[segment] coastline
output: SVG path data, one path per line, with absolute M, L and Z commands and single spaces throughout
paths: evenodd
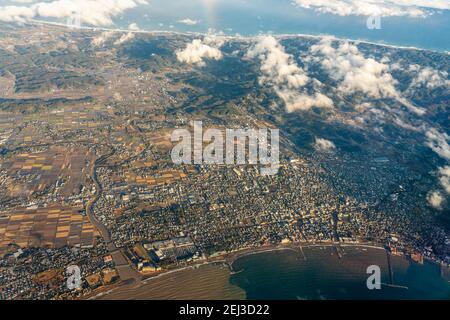
M 385 251 L 385 248 L 379 245 L 368 243 L 352 243 L 342 244 L 330 242 L 314 243 L 303 243 L 292 243 L 281 245 L 273 245 L 260 247 L 239 249 L 229 252 L 219 253 L 215 256 L 211 256 L 203 260 L 199 260 L 187 265 L 180 267 L 166 270 L 153 274 L 142 274 L 142 279 L 138 285 L 132 285 L 134 289 L 138 289 L 143 286 L 154 281 L 185 271 L 197 269 L 203 266 L 216 265 L 225 265 L 228 269 L 231 276 L 234 273 L 233 264 L 238 260 L 245 257 L 265 253 L 283 251 L 293 251 L 304 256 L 302 249 L 304 248 L 327 247 L 329 248 L 338 246 L 343 247 L 362 248 L 380 250 Z M 96 290 L 80 299 L 95 300 L 129 285 L 123 281 L 120 281 L 113 285 L 105 287 L 101 287 Z
M 243 272 L 245 270 L 235 270 L 233 267 L 234 263 L 242 258 L 250 256 L 273 252 L 291 251 L 299 255 L 303 255 L 305 261 L 312 259 L 314 261 L 314 257 L 310 255 L 306 258 L 303 249 L 324 248 L 335 248 L 338 259 L 343 259 L 338 250 L 346 248 L 351 248 L 375 250 L 379 252 L 383 255 L 386 250 L 383 246 L 373 243 L 348 243 L 342 244 L 331 242 L 305 243 L 291 243 L 287 244 L 266 246 L 257 248 L 244 248 L 226 253 L 221 253 L 215 256 L 199 261 L 195 261 L 188 265 L 168 270 L 152 275 L 143 275 L 143 280 L 137 285 L 129 285 L 128 283 L 120 282 L 112 286 L 101 288 L 80 299 L 108 299 L 108 295 L 111 294 L 113 299 L 120 299 L 125 296 L 131 299 L 152 299 L 156 294 L 158 299 L 166 295 L 173 296 L 174 292 L 172 285 L 176 284 L 177 288 L 177 294 L 190 294 L 192 284 L 199 285 L 199 280 L 208 285 L 202 292 L 204 297 L 205 293 L 212 288 L 217 292 L 220 288 L 230 290 L 230 286 L 235 290 L 244 289 L 229 282 L 230 277 L 236 274 Z M 398 257 L 410 264 L 419 265 L 406 256 Z M 435 261 L 427 260 L 427 263 L 431 263 L 437 266 L 440 265 Z M 219 274 L 222 279 L 218 282 L 216 274 Z M 189 285 L 186 285 L 186 278 L 191 281 Z M 198 287 L 194 294 L 198 294 Z M 205 278 L 209 279 L 205 283 Z M 157 287 L 157 291 L 152 289 Z M 227 282 L 224 280 L 226 275 Z
M 341 38 L 330 34 L 317 34 L 319 35 L 297 33 L 287 34 L 279 33 L 281 34 L 268 34 L 265 35 L 270 35 L 280 39 L 297 38 L 324 39 L 322 38 L 330 37 L 337 41 L 345 41 L 352 42 L 357 44 L 360 43 L 395 49 L 421 51 L 444 54 L 450 54 L 450 50 L 441 49 L 441 50 L 396 44 L 391 44 L 371 41 L 360 39 Z M 81 26 L 75 28 L 81 30 L 98 32 L 96 31 L 108 32 L 129 33 L 155 35 L 175 35 L 198 36 L 203 36 L 208 35 L 208 33 L 184 31 L 156 30 L 133 30 L 114 28 Z M 263 35 L 251 35 L 247 36 L 239 35 L 233 35 L 215 34 L 215 35 L 225 39 L 233 40 L 238 39 L 242 41 L 252 41 Z M 63 23 L 32 19 L 27 24 L 46 25 L 55 26 L 70 29 L 76 29 Z

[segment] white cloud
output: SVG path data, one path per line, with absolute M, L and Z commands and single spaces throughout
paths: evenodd
M 392 119 L 393 123 L 394 123 L 398 126 L 404 129 L 416 132 L 421 132 L 422 128 L 420 128 L 409 123 L 404 120 L 399 116 L 394 116 Z
M 80 18 L 80 22 L 85 24 L 97 26 L 104 25 L 112 25 L 112 18 L 119 15 L 125 11 L 136 7 L 143 4 L 147 4 L 147 0 L 58 0 L 56 1 L 35 3 L 30 6 L 12 6 L 0 7 L 0 21 L 14 22 L 12 21 L 23 22 L 35 18 L 48 18 L 63 19 L 73 17 L 75 13 Z
M 430 206 L 436 209 L 441 209 L 444 201 L 444 197 L 442 195 L 439 191 L 430 191 L 427 196 L 427 200 Z
M 316 93 L 312 96 L 301 91 L 311 80 L 303 69 L 299 67 L 292 56 L 286 53 L 283 46 L 272 36 L 260 37 L 256 44 L 248 51 L 246 56 L 249 58 L 257 58 L 261 61 L 261 65 L 260 69 L 263 74 L 258 78 L 261 85 L 269 85 L 273 87 L 277 95 L 282 99 L 286 106 L 287 112 L 292 112 L 296 110 L 309 110 L 312 106 L 329 108 L 333 107 L 333 101 L 321 93 Z
M 135 34 L 131 32 L 128 33 L 124 34 L 119 38 L 119 39 L 114 42 L 114 45 L 119 46 L 117 45 L 121 45 L 135 38 Z
M 112 37 L 114 36 L 114 32 L 110 31 L 107 31 L 103 32 L 99 35 L 98 36 L 93 38 L 91 42 L 92 44 L 93 45 L 99 47 L 101 46 Z
M 187 44 L 186 48 L 182 50 L 176 52 L 177 59 L 181 62 L 201 66 L 205 65 L 204 59 L 209 59 L 220 60 L 222 57 L 222 52 L 217 48 L 209 45 L 205 43 L 200 39 L 194 39 L 191 43 Z
M 437 10 L 450 10 L 450 2 L 447 0 L 295 0 L 294 3 L 298 6 L 304 8 L 312 9 L 317 12 L 335 14 L 333 15 L 346 16 L 354 15 L 361 16 L 385 16 L 383 17 L 394 16 L 425 17 L 433 13 Z
M 261 70 L 264 75 L 260 77 L 260 81 L 263 83 L 269 82 L 280 85 L 284 85 L 289 88 L 293 89 L 305 86 L 309 80 L 309 78 L 306 74 L 295 62 L 292 56 L 286 53 L 283 48 L 274 37 L 270 36 L 260 38 L 258 42 L 247 54 L 248 57 L 253 58 L 257 57 L 262 61 Z
M 311 54 L 319 54 L 323 56 L 317 59 L 321 61 L 322 67 L 336 80 L 341 81 L 339 89 L 344 92 L 350 94 L 360 91 L 368 94 L 374 98 L 378 98 L 396 95 L 395 82 L 393 78 L 388 72 L 389 68 L 387 64 L 380 63 L 371 58 L 367 59 L 361 54 L 356 46 L 346 42 L 341 43 L 337 49 L 333 47 L 331 38 L 324 38 L 320 43 L 311 47 Z
M 450 193 L 450 166 L 446 166 L 439 169 L 440 178 L 439 179 L 440 183 L 444 189 L 449 195 Z
M 180 20 L 178 22 L 186 25 L 190 25 L 190 26 L 198 24 L 200 22 L 199 20 L 195 20 L 187 18 L 186 19 Z
M 140 30 L 139 26 L 135 23 L 132 23 L 128 26 L 128 30 L 134 31 L 138 31 Z
M 448 142 L 450 138 L 446 133 L 442 133 L 433 128 L 426 132 L 426 137 L 428 138 L 427 145 L 436 153 L 442 158 L 450 161 L 450 146 Z M 447 194 L 450 194 L 450 167 L 449 165 L 439 168 L 438 172 L 440 184 Z
M 312 96 L 307 94 L 284 89 L 285 90 L 278 90 L 277 95 L 284 101 L 286 106 L 287 112 L 293 112 L 297 110 L 303 110 L 307 111 L 313 107 L 324 108 L 333 108 L 333 101 L 328 97 L 321 93 L 315 93 Z
M 8 6 L 4 7 L 0 7 L 0 21 L 11 22 L 24 22 L 28 20 L 33 18 L 35 16 L 35 12 L 33 9 L 25 7 L 13 6 Z
M 401 96 L 394 86 L 398 83 L 389 72 L 389 65 L 377 61 L 371 58 L 365 58 L 356 46 L 346 41 L 340 42 L 337 48 L 333 48 L 333 38 L 325 37 L 318 44 L 311 46 L 310 51 L 314 56 L 313 60 L 320 63 L 323 69 L 329 73 L 332 78 L 339 82 L 338 90 L 342 91 L 345 94 L 353 94 L 357 92 L 362 92 L 373 98 L 391 98 L 395 99 L 404 105 L 411 111 L 420 115 L 424 114 L 424 110 L 413 105 Z
M 437 130 L 433 128 L 431 128 L 426 132 L 427 142 L 427 146 L 429 147 L 437 154 L 442 158 L 450 161 L 450 146 L 448 142 L 450 138 L 446 133 L 442 133 Z
M 448 80 L 448 76 L 449 76 L 448 72 L 436 70 L 429 67 L 422 68 L 417 65 L 411 65 L 409 70 L 413 72 L 418 72 L 413 78 L 410 88 L 421 87 L 419 86 L 424 86 L 428 89 L 433 89 L 439 87 L 450 87 L 450 80 Z
M 316 137 L 315 140 L 314 147 L 316 151 L 321 152 L 329 152 L 335 150 L 336 148 L 335 144 L 333 142 L 323 138 L 320 138 Z

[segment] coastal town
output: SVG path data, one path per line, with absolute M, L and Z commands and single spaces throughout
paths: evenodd
M 409 136 L 395 143 L 405 149 L 398 153 L 392 152 L 390 144 L 376 140 L 368 147 L 370 135 L 357 147 L 355 135 L 350 137 L 352 145 L 330 152 L 318 152 L 311 139 L 306 142 L 302 126 L 290 127 L 290 121 L 270 116 L 263 106 L 274 97 L 265 88 L 254 90 L 255 79 L 241 79 L 239 86 L 218 88 L 210 86 L 211 78 L 218 75 L 226 82 L 236 63 L 235 58 L 230 58 L 232 68 L 210 67 L 203 76 L 175 61 L 170 49 L 183 43 L 180 35 L 144 35 L 137 43 L 123 48 L 93 47 L 91 42 L 99 33 L 93 31 L 69 32 L 62 28 L 44 25 L 32 33 L 26 26 L 16 29 L 0 29 L 0 45 L 8 49 L 0 52 L 0 299 L 84 299 L 131 282 L 137 286 L 144 280 L 175 270 L 207 263 L 223 263 L 230 267 L 235 259 L 247 253 L 288 247 L 299 252 L 306 246 L 331 246 L 339 257 L 345 259 L 346 246 L 368 246 L 382 248 L 388 256 L 400 256 L 420 264 L 430 260 L 444 270 L 450 267 L 450 235 L 447 229 L 436 222 L 438 213 L 426 201 L 427 190 L 436 181 L 428 169 L 441 161 L 436 157 L 421 165 L 423 157 L 409 145 Z M 174 144 L 170 134 L 178 128 L 192 130 L 194 121 L 202 120 L 205 128 L 280 128 L 280 167 L 276 175 L 263 175 L 255 165 L 206 164 L 177 165 L 170 159 Z M 67 268 L 74 265 L 81 269 L 81 284 L 75 289 L 67 287 Z M 244 40 L 229 43 L 231 52 L 248 45 Z M 139 44 L 152 52 L 143 59 L 138 56 Z M 332 117 L 350 122 L 346 112 Z M 42 74 L 38 69 L 42 68 L 58 70 Z M 23 69 L 30 60 L 32 64 L 24 74 Z M 56 48 L 64 48 L 64 54 L 58 55 Z M 13 51 L 23 53 L 19 58 Z

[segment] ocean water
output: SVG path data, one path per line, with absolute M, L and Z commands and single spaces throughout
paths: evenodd
M 303 248 L 303 255 L 297 252 L 284 250 L 253 254 L 239 258 L 233 264 L 233 274 L 226 266 L 210 264 L 166 274 L 146 281 L 138 287 L 120 287 L 97 296 L 96 299 L 136 299 L 140 300 L 167 299 L 221 300 L 234 299 L 300 300 L 343 299 L 450 299 L 450 270 L 441 270 L 437 264 L 425 262 L 422 266 L 401 257 L 390 257 L 393 273 L 391 282 L 386 251 L 378 249 L 351 247 L 345 247 L 342 258 L 338 257 L 335 249 L 328 247 L 315 247 L 313 248 Z M 368 265 L 378 265 L 382 273 L 382 290 L 367 290 L 366 281 L 368 276 L 366 270 Z
M 450 283 L 441 273 L 441 269 L 437 264 L 426 262 L 422 265 L 410 261 L 402 257 L 391 257 L 393 276 L 391 282 L 387 256 L 385 250 L 345 247 L 343 257 L 339 258 L 335 250 L 330 247 L 304 248 L 304 255 L 291 251 L 277 251 L 246 256 L 239 259 L 232 265 L 236 272 L 231 276 L 230 283 L 243 289 L 246 293 L 246 299 L 297 299 L 301 300 L 344 299 L 450 299 Z M 366 283 L 368 276 L 365 271 L 369 265 L 379 265 L 382 273 L 382 285 L 381 290 L 368 290 Z
M 368 30 L 366 17 L 356 16 L 341 17 L 336 15 L 319 13 L 309 9 L 295 7 L 290 0 L 151 0 L 149 5 L 130 10 L 115 20 L 115 27 L 126 28 L 131 23 L 137 23 L 141 29 L 154 31 L 155 30 L 206 33 L 210 29 L 230 35 L 238 34 L 248 36 L 271 33 L 276 34 L 296 34 L 331 35 L 341 38 L 361 40 L 394 45 L 410 46 L 441 51 L 450 51 L 450 10 L 434 14 L 426 18 L 388 17 L 381 17 L 381 30 Z M 190 24 L 182 23 L 185 19 L 190 19 Z

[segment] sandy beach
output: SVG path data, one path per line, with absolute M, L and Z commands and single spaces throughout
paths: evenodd
M 272 254 L 276 261 L 279 257 L 288 256 L 295 260 L 294 264 L 322 263 L 331 265 L 336 264 L 350 273 L 343 276 L 352 278 L 351 274 L 365 276 L 365 269 L 367 265 L 375 262 L 381 266 L 384 271 L 388 270 L 387 263 L 387 256 L 384 248 L 374 244 L 341 244 L 337 246 L 331 242 L 327 243 L 294 243 L 277 246 L 269 246 L 257 248 L 247 248 L 227 253 L 220 253 L 203 261 L 176 269 L 168 270 L 156 275 L 148 276 L 138 284 L 127 285 L 119 284 L 114 287 L 104 288 L 92 295 L 89 299 L 114 300 L 120 299 L 139 300 L 153 300 L 164 299 L 187 300 L 222 300 L 233 299 L 238 300 L 248 298 L 245 290 L 230 280 L 235 277 L 239 278 L 244 271 L 241 264 L 249 259 L 266 259 Z M 396 272 L 406 272 L 411 262 L 404 257 L 394 257 Z M 326 267 L 328 275 L 333 273 L 334 268 Z

